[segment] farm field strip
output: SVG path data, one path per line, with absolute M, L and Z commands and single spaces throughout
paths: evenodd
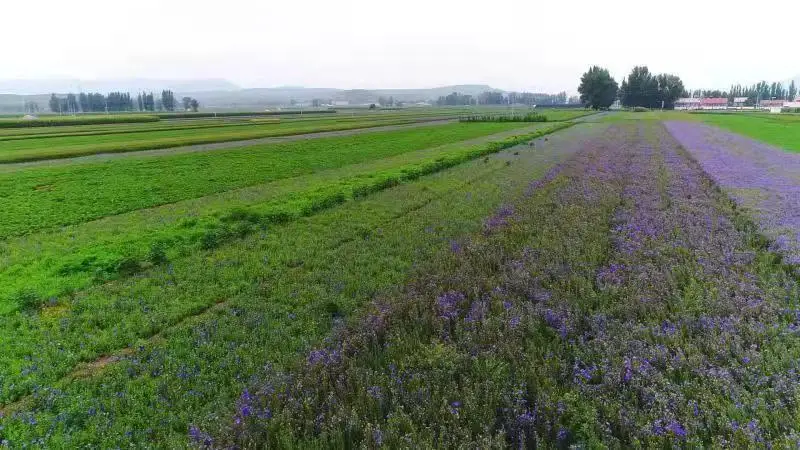
M 782 115 L 754 115 L 734 113 L 726 114 L 692 114 L 692 119 L 698 120 L 708 124 L 715 125 L 721 128 L 794 152 L 800 152 L 800 116 Z
M 35 139 L 45 139 L 75 136 L 88 136 L 141 133 L 145 132 L 179 130 L 216 128 L 220 127 L 253 125 L 253 123 L 245 121 L 238 121 L 232 122 L 217 120 L 204 120 L 190 123 L 155 123 L 128 125 L 80 126 L 70 127 L 59 127 L 59 129 L 36 128 L 28 129 L 10 129 L 0 131 L 0 142 Z M 70 128 L 65 130 L 62 128 Z
M 236 119 L 225 118 L 188 120 L 180 119 L 172 121 L 163 120 L 156 123 L 89 125 L 65 127 L 17 129 L 0 129 L 0 141 L 33 139 L 61 137 L 123 134 L 129 133 L 133 134 L 151 131 L 164 131 L 244 126 L 273 125 L 282 124 L 286 126 L 294 126 L 298 124 L 329 124 L 353 122 L 362 122 L 397 121 L 408 120 L 409 122 L 430 120 L 436 118 L 457 118 L 455 114 L 448 115 L 436 114 L 399 114 L 383 115 L 373 114 L 371 115 L 344 116 L 298 117 L 275 117 L 259 119 L 242 118 Z
M 292 122 L 286 125 L 278 124 L 252 124 L 248 126 L 222 127 L 195 129 L 183 129 L 133 133 L 29 139 L 8 141 L 0 141 L 0 164 L 67 158 L 104 153 L 122 153 L 205 144 L 249 140 L 277 136 L 284 136 L 340 130 L 344 130 L 416 123 L 418 120 L 397 119 L 393 120 L 342 122 L 335 121 L 319 123 Z
M 176 258 L 195 248 L 206 248 L 256 231 L 270 223 L 289 221 L 375 190 L 411 180 L 427 173 L 445 168 L 490 152 L 501 145 L 527 140 L 564 126 L 560 124 L 535 125 L 482 137 L 363 162 L 202 197 L 114 216 L 53 231 L 32 234 L 6 240 L 0 247 L 0 315 L 21 307 L 20 302 L 55 301 L 62 295 L 80 288 Z
M 167 447 L 186 445 L 189 420 L 201 416 L 211 417 L 235 399 L 253 376 L 262 371 L 267 360 L 279 366 L 318 339 L 377 292 L 390 289 L 403 280 L 412 266 L 441 251 L 449 251 L 451 239 L 483 229 L 481 220 L 506 199 L 523 195 L 528 183 L 576 151 L 581 137 L 596 128 L 583 127 L 554 135 L 534 151 L 526 146 L 501 152 L 485 162 L 479 159 L 323 212 L 211 250 L 194 253 L 167 266 L 153 268 L 145 275 L 109 283 L 79 294 L 66 311 L 46 311 L 39 316 L 18 316 L 18 326 L 7 323 L 6 331 L 18 334 L 14 340 L 3 340 L 3 367 L 16 381 L 3 377 L 3 398 L 7 401 L 32 390 L 36 393 L 23 410 L 7 411 L 2 437 L 15 444 L 43 438 L 42 445 L 79 446 L 90 442 L 101 446 L 158 443 Z M 135 351 L 90 377 L 47 387 L 79 363 L 130 345 Z M 178 326 L 160 334 L 161 340 L 150 343 L 139 341 L 221 300 L 226 302 L 202 321 Z M 43 346 L 31 359 L 25 359 L 23 350 L 40 341 Z
M 451 252 L 420 266 L 406 288 L 379 297 L 359 320 L 333 334 L 325 344 L 296 359 L 290 371 L 267 367 L 261 382 L 248 386 L 231 406 L 227 427 L 199 415 L 188 433 L 197 446 L 209 442 L 221 447 L 387 445 L 520 447 L 556 444 L 560 446 L 664 447 L 672 445 L 692 447 L 794 445 L 800 377 L 798 373 L 798 279 L 782 266 L 752 225 L 659 123 L 616 126 L 532 189 L 527 200 L 507 202 L 485 222 L 484 232 L 454 245 Z
M 262 145 L 209 152 L 199 152 L 153 157 L 128 158 L 76 165 L 45 167 L 31 167 L 18 171 L 0 174 L 0 210 L 4 211 L 4 219 L 0 224 L 0 238 L 23 234 L 38 230 L 84 222 L 109 216 L 248 186 L 399 154 L 523 127 L 528 124 L 489 124 L 448 124 L 424 129 L 407 129 L 277 144 Z
M 0 164 L 0 174 L 9 173 L 36 167 L 61 167 L 105 162 L 113 160 L 129 158 L 134 159 L 224 150 L 309 140 L 348 136 L 427 127 L 434 127 L 456 122 L 450 119 L 438 120 L 373 122 L 362 126 L 349 127 L 339 124 L 340 128 L 331 131 L 315 130 L 299 133 L 291 133 L 269 137 L 188 145 L 130 152 L 114 153 L 102 153 L 71 157 Z
M 789 153 L 785 151 L 740 135 L 699 123 L 671 121 L 665 124 L 673 135 L 702 165 L 706 172 L 742 206 L 752 212 L 764 234 L 772 238 L 777 250 L 785 254 L 789 263 L 800 264 L 800 154 Z

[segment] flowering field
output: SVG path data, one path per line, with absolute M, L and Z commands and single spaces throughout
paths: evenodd
M 512 130 L 461 143 L 396 154 L 222 197 L 206 200 L 210 222 L 219 203 L 244 202 L 251 213 L 261 211 L 268 192 L 289 193 L 336 182 L 349 183 L 390 172 L 399 181 L 263 228 L 257 227 L 211 247 L 178 242 L 166 262 L 144 266 L 132 276 L 81 283 L 67 298 L 34 314 L 22 310 L 5 316 L 0 388 L 0 443 L 13 447 L 378 448 L 756 447 L 795 447 L 800 444 L 800 284 L 798 276 L 798 157 L 698 123 L 640 120 L 580 124 L 545 136 L 535 129 L 511 139 Z M 8 262 L 41 248 L 55 255 L 67 240 L 83 242 L 96 232 L 110 249 L 124 226 L 107 219 L 37 245 L 30 239 L 5 257 Z M 199 207 L 175 203 L 125 218 L 150 233 L 166 233 L 181 214 Z M 412 165 L 447 160 L 433 171 L 407 176 Z
M 757 231 L 660 124 L 642 124 L 613 127 L 531 185 L 521 199 L 506 202 L 484 221 L 482 232 L 451 243 L 450 251 L 438 255 L 399 291 L 378 296 L 360 322 L 340 329 L 288 371 L 267 370 L 263 379 L 242 392 L 225 432 L 216 436 L 195 425 L 189 434 L 198 445 L 299 447 L 367 445 L 456 447 L 470 443 L 476 447 L 591 446 L 797 446 L 798 343 L 798 281 Z
M 788 152 L 733 133 L 695 123 L 681 122 L 667 122 L 668 129 L 699 162 L 707 173 L 736 200 L 738 204 L 749 209 L 753 216 L 757 218 L 762 231 L 772 239 L 776 250 L 783 252 L 789 263 L 800 264 L 800 154 Z

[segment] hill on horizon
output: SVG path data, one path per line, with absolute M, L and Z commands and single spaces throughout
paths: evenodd
M 349 89 L 288 86 L 265 88 L 241 88 L 223 79 L 189 80 L 160 80 L 140 79 L 83 81 L 75 79 L 54 80 L 0 80 L 0 113 L 21 112 L 24 101 L 35 101 L 44 111 L 51 93 L 62 94 L 83 92 L 106 92 L 118 91 L 136 93 L 143 90 L 157 93 L 164 89 L 172 89 L 178 98 L 185 96 L 196 98 L 205 109 L 259 109 L 279 105 L 286 105 L 293 101 L 306 105 L 316 99 L 327 101 L 345 101 L 354 105 L 376 103 L 380 97 L 392 97 L 397 101 L 408 103 L 436 101 L 439 97 L 455 92 L 467 95 L 477 96 L 486 91 L 504 91 L 485 84 L 463 84 L 417 89 Z

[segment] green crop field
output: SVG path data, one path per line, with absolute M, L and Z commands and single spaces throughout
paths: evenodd
M 256 301 L 281 328 L 265 328 L 250 336 L 263 342 L 235 371 L 211 370 L 207 381 L 218 385 L 211 403 L 187 397 L 173 423 L 159 426 L 158 446 L 186 446 L 186 430 L 190 417 L 233 402 L 244 378 L 256 375 L 261 355 L 279 347 L 287 359 L 331 329 L 330 314 L 354 313 L 372 291 L 389 288 L 408 274 L 414 258 L 433 253 L 442 244 L 439 232 L 466 234 L 480 225 L 474 220 L 490 211 L 509 190 L 521 195 L 531 174 L 541 174 L 568 155 L 519 145 L 573 125 L 568 122 L 447 124 L 207 151 L 149 154 L 94 160 L 55 159 L 44 165 L 6 165 L 0 174 L 0 337 L 0 439 L 14 441 L 40 433 L 29 425 L 19 428 L 18 418 L 35 411 L 37 424 L 51 421 L 37 402 L 42 388 L 63 391 L 59 417 L 84 417 L 43 440 L 44 446 L 111 445 L 132 428 L 146 430 L 155 417 L 146 412 L 150 389 L 180 389 L 157 382 L 141 385 L 121 372 L 126 355 L 160 346 L 175 358 L 184 358 L 192 327 L 214 320 L 240 297 L 265 288 L 265 276 L 274 277 L 268 301 Z M 277 125 L 186 124 L 147 132 L 135 125 L 64 127 L 62 135 L 11 140 L 2 144 L 37 143 L 31 150 L 61 149 L 49 158 L 95 153 L 98 145 L 154 139 L 167 133 L 205 133 L 224 141 L 229 130 L 269 128 Z M 420 114 L 357 115 L 332 119 L 292 119 L 278 125 L 297 132 L 409 122 L 450 116 L 451 112 L 437 111 Z M 127 383 L 125 401 L 111 408 L 120 421 L 101 438 L 98 429 L 108 425 L 86 421 L 86 389 Z M 337 299 L 319 303 L 302 301 L 343 275 Z M 303 307 L 287 313 L 284 295 L 297 299 Z M 234 353 L 209 348 L 220 365 Z M 223 280 L 208 273 L 224 267 L 233 278 Z M 248 260 L 228 266 L 228 255 L 239 253 Z M 243 332 L 239 324 L 224 324 L 224 334 Z M 89 401 L 117 402 L 110 391 Z M 368 266 L 375 276 L 368 282 L 359 272 Z M 187 274 L 196 280 L 163 279 Z M 183 361 L 195 368 L 192 356 Z M 152 127 L 171 127 L 160 121 Z M 343 264 L 328 266 L 336 258 Z
M 140 124 L 63 126 L 61 134 L 0 133 L 0 145 L 36 144 L 24 151 L 54 152 L 40 161 L 0 166 L 0 447 L 23 448 L 620 448 L 791 447 L 795 444 L 800 352 L 800 154 L 789 152 L 795 118 L 763 115 L 730 116 L 661 112 L 587 114 L 584 110 L 540 110 L 525 123 L 493 119 L 511 115 L 510 107 L 338 112 L 334 117 L 281 118 L 179 119 Z M 102 152 L 99 147 L 202 136 L 221 142 L 235 135 L 276 130 L 311 133 L 353 127 L 351 132 L 213 146 L 73 158 Z M 474 122 L 447 121 L 410 126 L 415 122 L 464 114 L 482 118 Z M 383 130 L 356 129 L 392 123 L 410 124 Z
M 17 118 L 0 118 L 0 129 L 9 128 L 27 128 L 52 127 L 82 125 L 103 124 L 142 123 L 159 121 L 159 117 L 155 115 L 131 114 L 119 114 L 115 115 L 92 115 L 70 116 L 43 116 L 33 120 Z
M 133 132 L 46 137 L 42 136 L 32 139 L 0 140 L 0 163 L 22 162 L 74 157 L 102 153 L 119 153 L 184 146 L 292 135 L 328 131 L 344 130 L 410 123 L 416 120 L 401 118 L 397 119 L 360 121 L 325 121 L 307 123 L 303 121 L 280 123 L 255 123 L 244 126 L 235 126 L 191 128 L 179 127 L 164 130 L 152 131 L 137 130 Z
M 24 195 L 30 190 L 23 180 L 33 178 L 40 182 L 51 177 L 61 180 L 59 188 L 50 187 L 57 198 L 85 198 L 79 203 L 57 205 L 62 202 L 44 198 L 24 200 L 12 194 L 6 206 L 24 221 L 16 230 L 6 229 L 6 235 L 26 234 L 7 241 L 6 257 L 1 259 L 0 290 L 0 311 L 18 309 L 20 299 L 27 296 L 42 300 L 93 281 L 101 281 L 152 263 L 154 249 L 164 256 L 178 255 L 194 247 L 211 247 L 248 231 L 258 224 L 282 222 L 311 213 L 319 209 L 447 167 L 491 150 L 483 136 L 491 135 L 494 141 L 521 134 L 527 139 L 534 135 L 563 127 L 561 123 L 521 127 L 491 125 L 471 128 L 452 124 L 427 133 L 413 130 L 320 140 L 316 142 L 273 145 L 223 152 L 143 159 L 137 162 L 129 160 L 60 169 L 30 170 L 10 174 L 6 181 Z M 52 232 L 32 233 L 41 228 L 78 223 L 111 215 L 107 219 Z M 64 214 L 60 223 L 46 223 L 49 212 L 32 221 L 36 210 L 52 211 L 53 207 Z M 98 172 L 110 175 L 108 184 L 100 185 L 91 182 Z M 183 173 L 184 178 L 157 177 L 158 170 Z M 157 197 L 144 198 L 141 192 L 159 192 Z M 213 175 L 240 172 L 238 177 Z M 208 177 L 221 177 L 215 186 Z M 121 216 L 115 214 L 135 210 L 141 211 Z M 109 172 L 110 167 L 118 167 L 120 172 Z M 214 172 L 195 169 L 214 167 Z M 453 140 L 464 143 L 442 145 Z

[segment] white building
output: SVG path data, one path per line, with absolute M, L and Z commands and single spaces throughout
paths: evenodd
M 674 110 L 693 110 L 700 109 L 701 103 L 701 98 L 679 98 L 675 103 Z
M 747 106 L 745 106 L 748 100 L 748 97 L 735 97 L 733 100 L 733 107 L 737 109 L 742 109 L 746 107 Z

